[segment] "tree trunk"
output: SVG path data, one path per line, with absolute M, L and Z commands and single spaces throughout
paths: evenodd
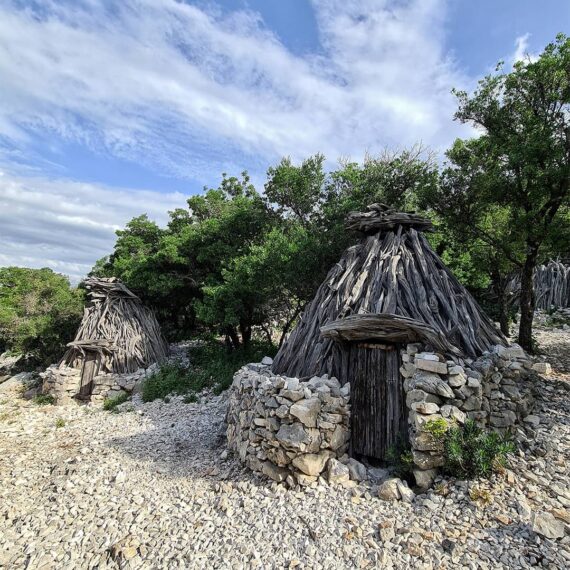
M 240 341 L 239 336 L 235 328 L 231 326 L 229 326 L 226 330 L 226 334 L 229 338 L 233 349 L 239 349 L 240 347 Z
M 521 315 L 520 320 L 518 342 L 529 353 L 533 353 L 532 329 L 535 300 L 533 282 L 533 276 L 538 254 L 538 246 L 532 244 L 527 251 L 527 256 L 521 274 L 520 305 L 520 311 Z
M 252 334 L 252 329 L 251 325 L 244 323 L 246 322 L 241 322 L 240 325 L 240 330 L 243 344 L 244 348 L 248 347 L 250 343 Z
M 501 332 L 507 337 L 509 333 L 509 317 L 508 310 L 507 287 L 508 279 L 502 277 L 495 263 L 491 271 L 492 287 L 497 299 L 499 314 L 499 321 Z

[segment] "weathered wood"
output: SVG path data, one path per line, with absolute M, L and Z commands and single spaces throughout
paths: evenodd
M 90 305 L 85 309 L 83 318 L 74 340 L 67 345 L 69 347 L 59 364 L 77 368 L 82 367 L 90 354 L 96 354 L 99 368 L 105 372 L 130 373 L 166 358 L 168 351 L 168 345 L 162 334 L 154 313 L 143 305 L 140 299 L 116 278 L 105 279 L 99 278 L 90 278 L 84 281 L 90 297 Z
M 88 399 L 91 395 L 93 387 L 93 379 L 97 374 L 99 366 L 99 355 L 97 352 L 87 351 L 84 358 L 81 375 L 79 394 L 79 398 Z
M 378 339 L 395 343 L 407 343 L 421 341 L 431 344 L 439 351 L 458 354 L 459 352 L 440 332 L 422 322 L 406 317 L 389 313 L 371 314 L 353 315 L 325 324 L 320 330 L 323 337 L 346 341 L 360 341 Z
M 558 261 L 551 260 L 545 265 L 541 265 L 536 268 L 534 272 L 533 282 L 535 297 L 535 307 L 544 310 L 549 310 L 552 308 L 565 308 L 570 307 L 570 267 Z M 511 279 L 507 286 L 507 289 L 511 304 L 518 304 L 520 296 L 520 290 L 521 284 L 520 275 L 516 274 Z
M 354 343 L 349 346 L 350 366 L 345 372 L 351 384 L 351 441 L 350 446 L 352 454 L 384 459 L 389 448 L 398 443 L 399 439 L 406 442 L 408 429 L 403 382 L 399 370 L 401 364 L 400 351 L 395 346 L 392 350 L 380 349 L 368 344 Z
M 334 322 L 356 315 L 375 315 L 387 313 L 421 323 L 427 334 L 422 337 L 439 349 L 448 353 L 462 353 L 473 358 L 497 344 L 506 344 L 506 339 L 495 327 L 466 289 L 459 283 L 431 248 L 426 238 L 417 229 L 427 228 L 416 215 L 400 215 L 382 206 L 376 206 L 362 218 L 353 214 L 348 226 L 375 233 L 366 236 L 359 244 L 347 249 L 340 261 L 331 270 L 289 337 L 283 344 L 274 360 L 273 371 L 280 374 L 302 377 L 325 373 L 336 375 L 342 382 L 347 381 L 334 372 L 339 369 L 340 350 L 333 350 L 334 340 L 326 336 L 319 338 L 321 329 Z M 414 338 L 419 329 L 417 324 L 409 327 L 409 338 Z M 372 338 L 383 341 L 379 333 Z

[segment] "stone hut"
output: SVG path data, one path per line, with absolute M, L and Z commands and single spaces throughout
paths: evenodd
M 44 372 L 43 392 L 54 395 L 58 401 L 83 400 L 101 400 L 106 397 L 132 391 L 137 381 L 145 375 L 145 370 L 155 363 L 162 361 L 168 354 L 168 345 L 162 334 L 154 313 L 142 304 L 141 300 L 116 278 L 87 278 L 84 283 L 90 298 L 74 340 L 67 344 L 68 348 L 58 365 L 53 365 Z
M 398 213 L 383 205 L 372 205 L 367 212 L 350 214 L 347 226 L 363 235 L 360 243 L 348 249 L 331 271 L 271 365 L 250 365 L 235 375 L 228 416 L 228 442 L 252 468 L 279 479 L 305 484 L 325 471 L 340 472 L 355 464 L 350 458 L 386 461 L 389 450 L 403 440 L 411 444 L 417 483 L 425 488 L 443 461 L 441 450 L 422 428 L 431 419 L 463 423 L 468 416 L 484 426 L 500 430 L 510 429 L 521 416 L 527 415 L 529 403 L 514 381 L 532 367 L 521 347 L 507 347 L 507 341 L 433 250 L 422 232 L 431 231 L 431 222 L 414 214 Z

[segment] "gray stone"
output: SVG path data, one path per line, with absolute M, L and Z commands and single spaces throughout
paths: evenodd
M 451 387 L 455 388 L 459 388 L 464 385 L 465 385 L 467 381 L 467 376 L 463 373 L 459 373 L 457 374 L 449 375 L 448 378 L 448 383 Z
M 406 404 L 408 408 L 412 408 L 412 405 L 417 402 L 428 402 L 437 404 L 441 404 L 441 398 L 432 394 L 427 393 L 423 390 L 417 389 L 413 389 L 408 391 L 406 395 Z
M 438 361 L 425 359 L 426 358 L 419 358 L 415 357 L 414 364 L 416 368 L 422 370 L 439 374 L 448 374 L 448 368 L 447 364 Z
M 417 412 L 425 415 L 434 414 L 439 412 L 440 408 L 437 404 L 425 402 L 417 402 L 412 404 L 411 409 Z
M 399 479 L 397 479 L 397 484 L 398 490 L 400 494 L 401 500 L 408 503 L 412 503 L 415 499 L 415 494 L 408 486 L 406 482 Z
M 417 485 L 420 490 L 424 491 L 428 489 L 432 486 L 434 480 L 437 475 L 437 469 L 421 470 L 423 469 L 414 469 L 413 474 Z
M 393 478 L 385 481 L 378 487 L 378 498 L 388 501 L 396 500 L 400 500 L 401 497 L 398 484 L 401 481 L 397 478 Z
M 540 423 L 540 417 L 535 415 L 527 415 L 523 420 L 524 422 L 532 425 L 533 427 L 537 427 Z
M 328 451 L 324 451 L 317 454 L 302 454 L 293 459 L 292 464 L 303 473 L 310 476 L 318 476 L 323 471 L 328 460 L 331 458 L 332 452 Z
M 261 470 L 262 473 L 275 481 L 280 482 L 285 481 L 289 473 L 290 472 L 286 469 L 275 465 L 269 461 L 265 461 L 262 465 Z
M 265 356 L 260 363 L 266 366 L 269 366 L 273 364 L 273 360 L 271 357 Z
M 545 512 L 539 512 L 534 515 L 532 526 L 533 531 L 549 539 L 556 539 L 564 537 L 565 531 L 564 523 L 554 517 L 551 513 Z
M 465 423 L 466 418 L 466 414 L 457 407 L 452 405 L 443 405 L 440 411 L 441 415 L 445 418 L 451 418 L 455 420 L 461 424 Z
M 539 374 L 551 374 L 552 370 L 552 368 L 550 364 L 545 362 L 537 362 L 532 365 L 532 370 L 533 370 Z
M 446 383 L 438 376 L 434 374 L 429 374 L 422 372 L 416 372 L 409 383 L 409 390 L 419 389 L 432 394 L 446 398 L 454 398 L 454 393 L 447 383 Z
M 366 466 L 361 463 L 354 458 L 350 458 L 346 464 L 349 470 L 350 479 L 358 482 L 366 480 L 367 476 L 367 471 Z
M 327 469 L 327 479 L 330 484 L 339 484 L 350 481 L 350 477 L 349 468 L 336 459 L 332 458 L 328 460 Z
M 310 439 L 308 434 L 302 424 L 295 422 L 294 424 L 288 425 L 282 425 L 275 437 L 280 442 L 286 446 L 299 449 L 302 444 L 309 443 Z
M 311 400 L 303 399 L 297 402 L 290 407 L 289 413 L 293 416 L 299 419 L 302 423 L 308 427 L 317 427 L 317 418 L 321 408 L 321 401 L 317 398 L 312 398 Z
M 507 411 L 503 412 L 493 413 L 490 416 L 490 425 L 494 427 L 508 427 L 512 425 L 516 422 L 516 414 L 511 411 Z
M 420 451 L 412 448 L 412 454 L 414 462 L 420 469 L 424 470 L 433 469 L 442 466 L 444 463 L 444 459 L 442 455 L 438 454 L 433 454 L 429 452 Z

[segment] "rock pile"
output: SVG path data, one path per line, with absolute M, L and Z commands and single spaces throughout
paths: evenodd
M 348 466 L 337 460 L 344 457 L 347 450 L 349 435 L 349 384 L 342 387 L 336 378 L 314 377 L 307 381 L 273 375 L 270 371 L 270 359 L 265 359 L 266 364 L 250 364 L 239 370 L 234 377 L 227 415 L 227 434 L 229 447 L 254 471 L 260 472 L 277 481 L 286 481 L 292 486 L 298 484 L 305 486 L 315 481 L 325 471 L 329 482 L 344 483 L 349 481 L 351 472 Z M 353 478 L 358 478 L 358 467 L 353 465 Z

